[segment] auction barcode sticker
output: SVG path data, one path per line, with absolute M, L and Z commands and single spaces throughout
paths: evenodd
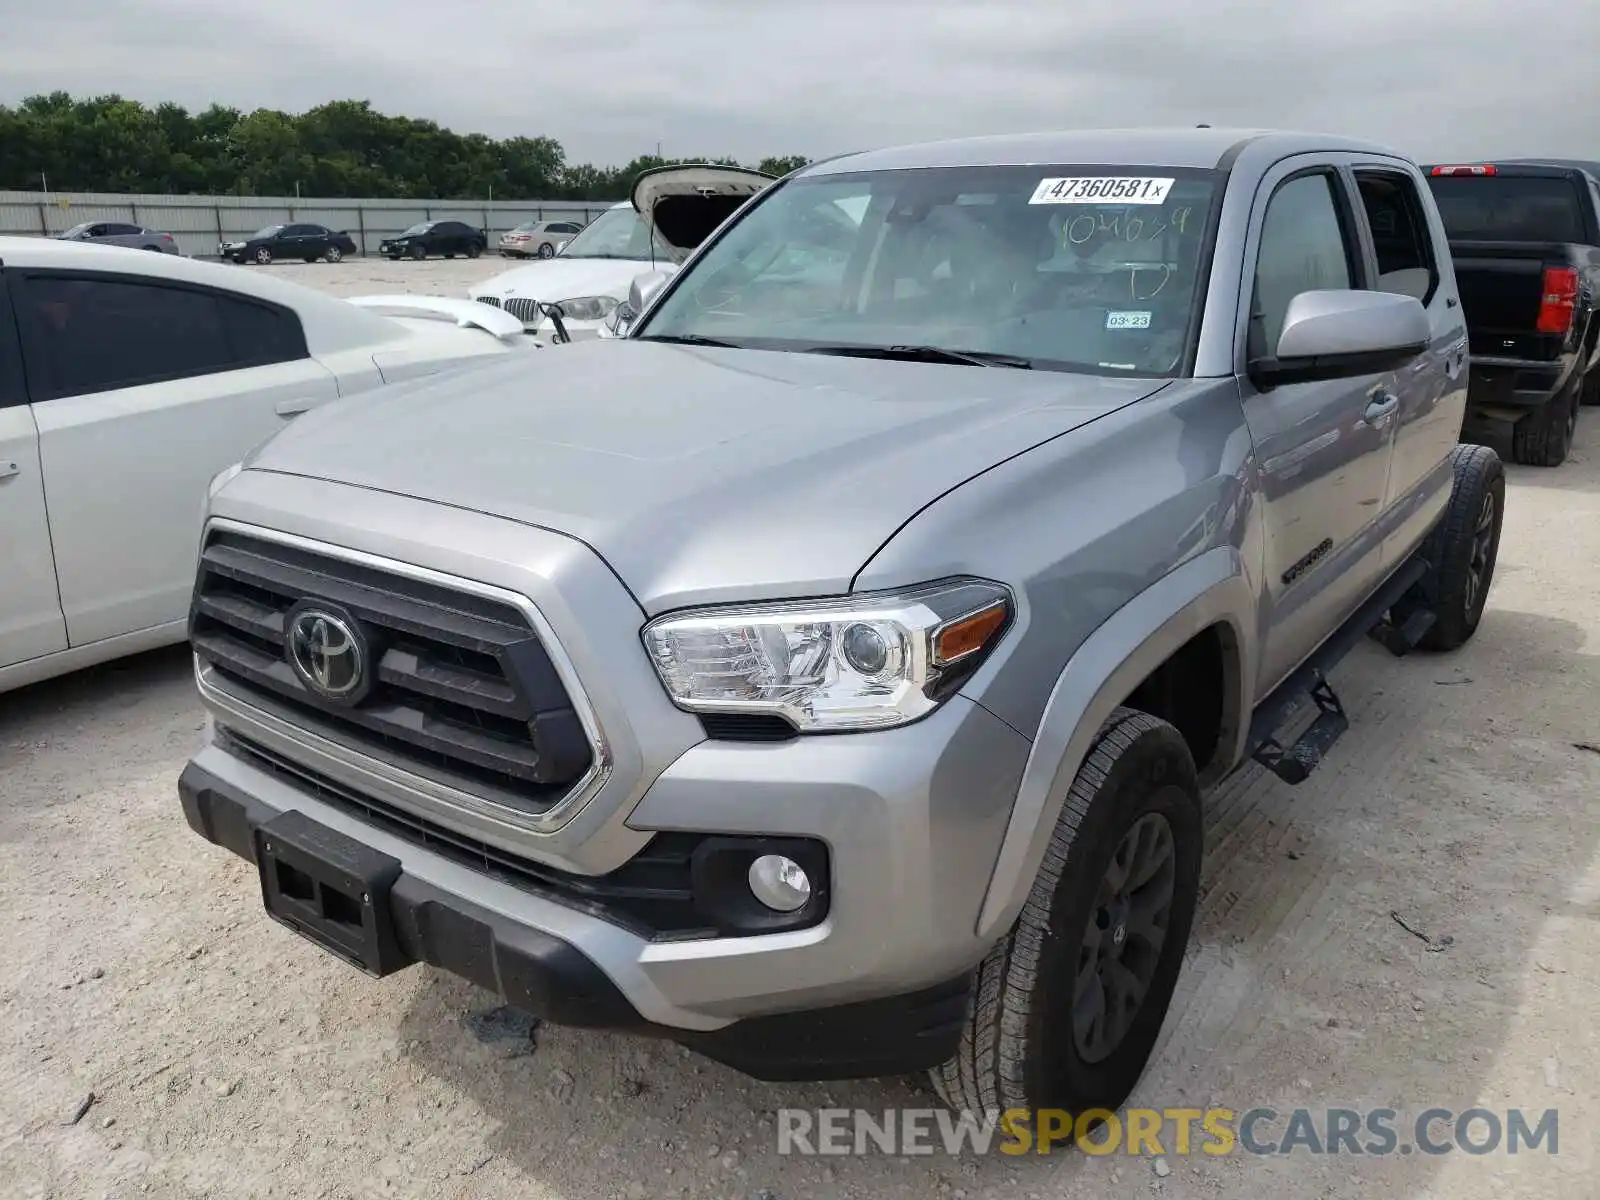
M 1039 182 L 1029 204 L 1085 204 L 1090 203 L 1143 204 L 1158 205 L 1164 203 L 1175 181 L 1171 178 L 1139 177 L 1078 177 L 1074 178 L 1045 178 Z

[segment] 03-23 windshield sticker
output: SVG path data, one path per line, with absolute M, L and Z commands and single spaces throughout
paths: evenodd
M 1087 177 L 1045 178 L 1038 183 L 1029 204 L 1138 204 L 1159 205 L 1164 203 L 1175 181 L 1171 178 L 1117 176 L 1113 177 Z

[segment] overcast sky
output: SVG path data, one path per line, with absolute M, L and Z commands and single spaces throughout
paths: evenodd
M 509 0 L 0 0 L 0 103 L 59 88 L 82 94 L 117 92 L 141 100 L 301 110 L 333 98 L 364 98 L 388 113 L 432 118 L 459 131 L 554 136 L 572 160 L 618 163 L 661 146 L 668 155 L 826 154 L 911 140 L 1036 129 L 1193 123 L 1309 128 L 1383 140 L 1424 159 L 1521 154 L 1600 158 L 1600 0 L 1346 0 L 1306 7 L 1283 0 Z

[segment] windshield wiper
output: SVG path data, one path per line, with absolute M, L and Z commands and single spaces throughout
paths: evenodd
M 988 352 L 955 350 L 937 346 L 906 345 L 875 346 L 842 344 L 809 346 L 804 349 L 812 353 L 921 362 L 1032 370 L 1033 360 L 1024 357 Z
M 641 335 L 634 340 L 654 341 L 665 343 L 726 348 L 740 348 L 738 343 L 715 338 L 692 334 L 690 335 Z

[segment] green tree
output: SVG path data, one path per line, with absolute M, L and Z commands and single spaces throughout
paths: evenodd
M 645 154 L 622 166 L 567 163 L 562 144 L 546 136 L 517 136 L 499 141 L 477 133 L 459 134 L 432 121 L 380 113 L 366 100 L 335 100 L 296 115 L 266 108 L 248 112 L 216 104 L 194 114 L 170 101 L 149 107 L 115 94 L 80 98 L 58 91 L 27 97 L 13 109 L 0 104 L 0 187 L 39 188 L 46 179 L 51 190 L 202 194 L 376 197 L 610 200 L 625 197 L 638 173 L 651 167 L 691 161 L 733 163 L 735 159 L 667 159 Z M 774 175 L 786 174 L 807 159 L 764 158 L 758 168 Z

